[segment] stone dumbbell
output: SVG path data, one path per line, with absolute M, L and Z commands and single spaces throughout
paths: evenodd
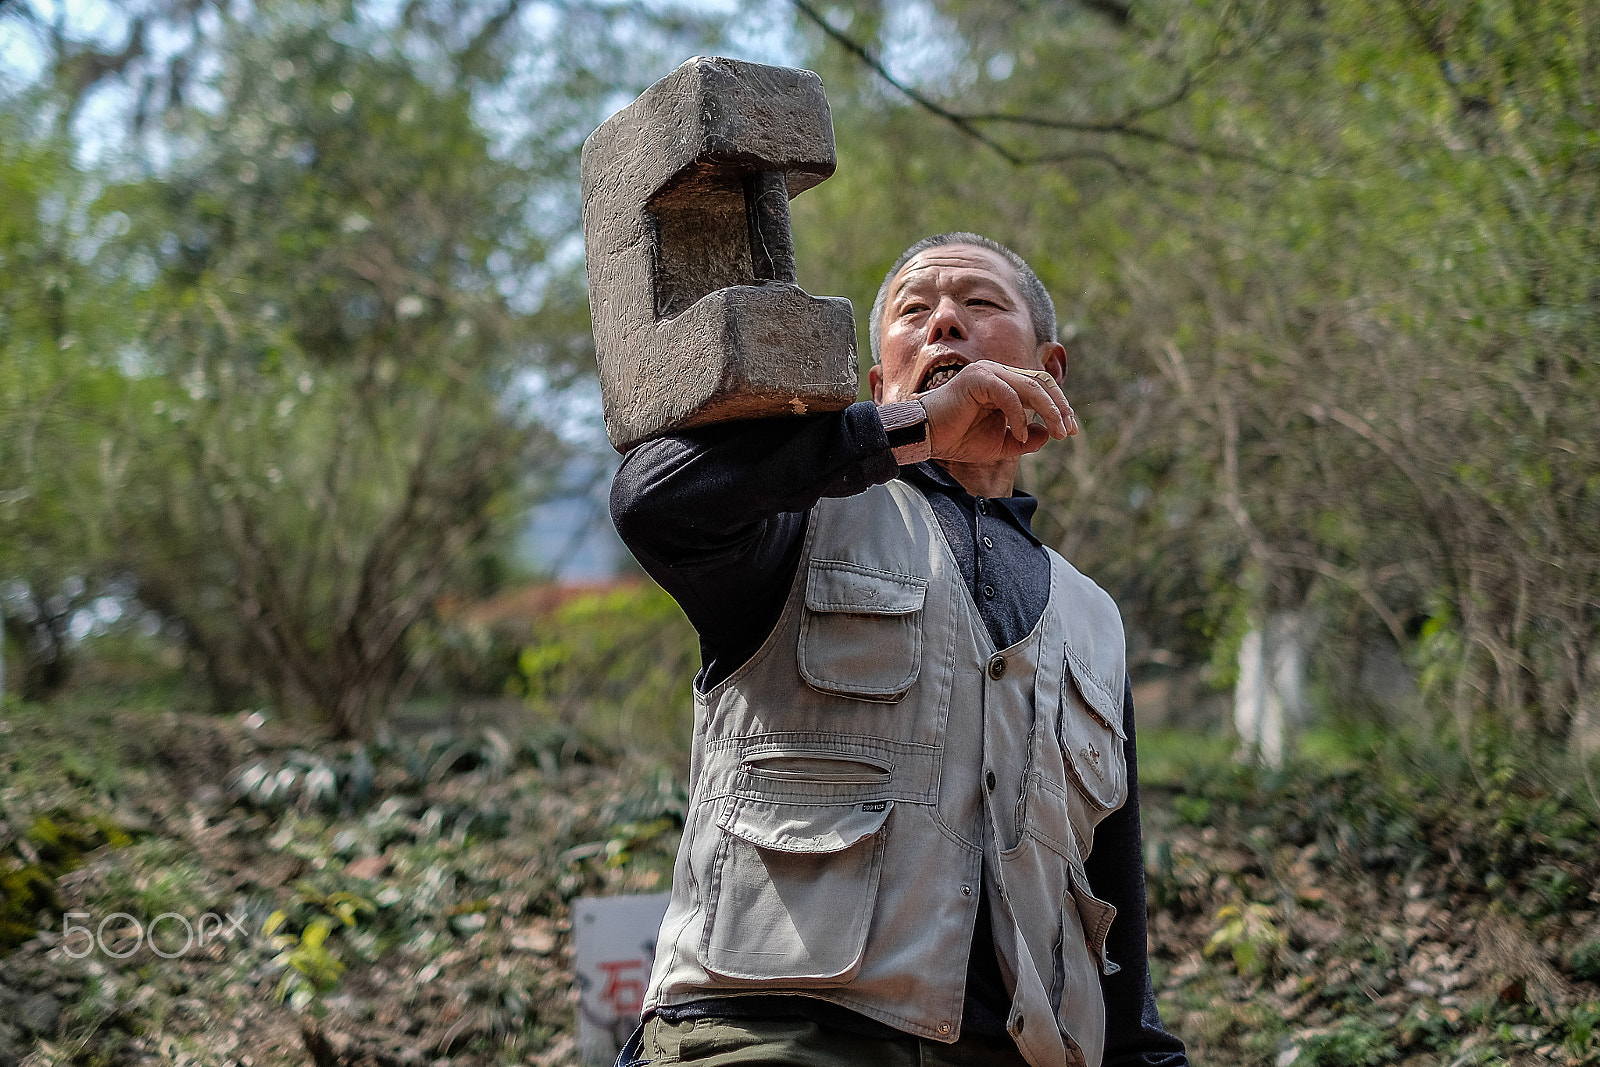
M 847 299 L 811 296 L 796 284 L 788 200 L 834 173 L 835 153 L 830 114 L 819 78 L 813 72 L 698 56 L 681 65 L 600 126 L 585 142 L 582 159 L 584 233 L 594 334 L 607 432 L 615 449 L 625 451 L 651 435 L 715 422 L 841 409 L 857 399 L 858 372 L 852 308 Z

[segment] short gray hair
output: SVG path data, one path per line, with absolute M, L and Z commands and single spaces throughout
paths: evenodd
M 1036 340 L 1039 344 L 1057 340 L 1057 318 L 1053 300 L 1032 269 L 1023 258 L 1010 249 L 989 238 L 974 233 L 958 231 L 939 234 L 921 239 L 905 251 L 888 271 L 875 297 L 869 325 L 870 348 L 874 364 L 881 362 L 881 321 L 890 284 L 903 267 L 918 254 L 932 248 L 950 245 L 972 245 L 994 252 L 1010 264 L 1014 271 L 1028 309 Z

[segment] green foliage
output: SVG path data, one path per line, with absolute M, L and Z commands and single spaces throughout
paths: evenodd
M 192 919 L 205 911 L 210 903 L 201 885 L 202 871 L 185 852 L 168 839 L 153 838 L 142 841 L 119 858 L 120 862 L 106 873 L 103 893 L 95 900 L 95 910 L 101 915 L 124 912 L 147 924 L 156 917 L 166 913 L 175 913 Z
M 1141 782 L 1163 787 L 1178 788 L 1201 767 L 1214 767 L 1232 764 L 1236 745 L 1236 739 L 1222 731 L 1198 731 L 1148 727 L 1141 724 L 1137 736 L 1137 753 L 1138 769 Z
M 1509 740 L 1484 778 L 1475 767 L 1476 754 L 1462 753 L 1425 731 L 1372 736 L 1335 754 L 1333 765 L 1305 760 L 1278 773 L 1237 764 L 1226 751 L 1207 758 L 1199 745 L 1180 776 L 1143 791 L 1154 957 L 1168 961 L 1155 980 L 1164 1020 L 1182 1035 L 1197 1063 L 1342 1065 L 1411 1062 L 1517 1062 L 1537 1055 L 1591 1062 L 1593 987 L 1581 969 L 1600 877 L 1600 829 L 1576 766 L 1558 774 L 1532 751 L 1538 739 Z M 1173 792 L 1211 802 L 1211 815 L 1201 830 L 1191 829 L 1162 803 Z M 1152 730 L 1155 752 L 1169 742 Z M 1553 967 L 1565 968 L 1572 982 L 1556 978 Z
M 1401 1021 L 1396 1035 L 1401 1046 L 1409 1050 L 1432 1050 L 1445 1051 L 1457 1037 L 1458 1023 L 1453 1023 L 1433 1006 L 1425 1003 L 1420 1003 L 1413 1006 Z
M 1135 647 L 1158 650 L 1226 682 L 1242 621 L 1282 608 L 1311 607 L 1327 623 L 1315 651 L 1323 689 L 1338 707 L 1407 698 L 1365 693 L 1359 665 L 1372 646 L 1399 648 L 1420 674 L 1422 701 L 1454 722 L 1465 743 L 1485 719 L 1562 738 L 1596 689 L 1586 654 L 1600 632 L 1600 462 L 1584 444 L 1600 417 L 1594 305 L 1596 85 L 1600 44 L 1581 3 L 1430 5 L 1373 0 L 1330 6 L 1267 3 L 1045 6 L 940 1 L 914 31 L 876 4 L 832 6 L 828 23 L 879 54 L 921 57 L 892 69 L 934 104 L 966 117 L 963 129 L 896 94 L 808 24 L 814 62 L 829 84 L 841 154 L 839 176 L 795 201 L 797 245 L 809 289 L 845 293 L 864 308 L 890 260 L 914 238 L 944 229 L 976 228 L 1017 248 L 1057 296 L 1071 366 L 1067 388 L 1086 433 L 1026 466 L 1024 484 L 1043 498 L 1038 529 L 1119 599 Z
M 524 764 L 557 770 L 565 760 L 585 755 L 567 740 L 538 731 L 514 743 L 500 729 L 491 727 L 464 733 L 445 730 L 345 747 L 345 752 L 297 750 L 244 762 L 226 777 L 227 793 L 241 807 L 274 815 L 292 812 L 314 818 L 363 812 L 378 804 L 368 817 L 375 847 L 432 836 L 500 836 L 506 829 L 507 815 L 491 800 L 464 789 L 453 803 L 442 806 L 425 804 L 414 798 L 429 787 L 469 777 L 486 784 L 499 781 Z M 431 834 L 421 834 L 421 826 L 432 826 Z
M 359 928 L 363 916 L 376 913 L 378 907 L 371 901 L 350 892 L 323 893 L 308 882 L 298 885 L 295 908 L 274 910 L 263 923 L 261 936 L 269 938 L 279 953 L 270 961 L 273 967 L 285 971 L 274 994 L 279 1002 L 287 1001 L 295 1011 L 316 1010 L 319 997 L 337 988 L 346 967 L 329 945 L 330 936 L 338 929 Z
M 133 837 L 113 820 L 97 814 L 89 814 L 58 807 L 34 817 L 25 833 L 13 838 L 7 824 L 0 820 L 0 956 L 33 938 L 38 930 L 52 927 L 63 912 L 56 879 L 82 865 L 86 854 L 99 847 L 121 848 L 131 843 Z
M 303 812 L 318 810 L 329 813 L 364 805 L 373 793 L 375 769 L 365 747 L 359 747 L 346 756 L 330 758 L 303 751 L 291 752 L 280 760 L 255 761 L 236 770 L 228 783 L 229 791 L 237 798 L 259 809 L 280 810 L 291 807 Z
M 1576 1006 L 1567 1017 L 1567 1034 L 1563 1043 L 1567 1051 L 1574 1057 L 1580 1057 L 1592 1052 L 1599 1043 L 1596 1038 L 1600 1031 L 1600 1001 Z
M 628 822 L 614 828 L 615 835 L 605 843 L 605 861 L 607 866 L 615 868 L 624 866 L 633 860 L 634 854 L 646 846 L 657 844 L 664 834 L 681 827 L 682 819 L 680 812 L 678 818 L 660 817 L 644 822 Z
M 129 336 L 128 323 L 116 314 L 123 287 L 105 282 L 86 260 L 85 250 L 115 236 L 128 220 L 91 211 L 95 185 L 71 166 L 72 142 L 56 134 L 37 135 L 33 125 L 48 102 L 30 96 L 0 101 L 0 473 L 0 635 L 7 658 L 7 688 L 32 701 L 59 692 L 70 676 L 76 646 L 70 630 L 74 614 L 91 606 L 114 576 L 103 561 L 107 547 L 103 469 L 114 457 L 105 422 L 113 415 L 116 397 L 115 350 Z
M 114 188 L 107 200 L 146 206 L 122 253 L 155 264 L 133 434 L 141 445 L 126 494 L 141 595 L 184 619 L 218 678 L 267 689 L 280 705 L 311 704 L 347 735 L 365 734 L 374 714 L 406 687 L 407 634 L 446 591 L 468 589 L 481 556 L 497 551 L 505 521 L 517 513 L 517 477 L 533 463 L 536 426 L 502 400 L 537 317 L 512 311 L 495 275 L 535 271 L 543 251 L 518 222 L 532 191 L 521 174 L 493 158 L 465 91 L 436 89 L 408 62 L 383 55 L 382 40 L 353 22 L 335 46 L 324 27 L 281 16 L 228 27 L 225 64 L 214 81 L 220 113 L 191 108 L 170 117 L 204 146 L 155 185 Z M 561 452 L 545 439 L 540 454 L 555 462 Z M 224 135 L 200 139 L 215 124 Z
M 1398 1052 L 1383 1030 L 1362 1019 L 1351 1019 L 1343 1022 L 1326 1033 L 1308 1039 L 1301 1049 L 1301 1055 L 1295 1062 L 1304 1064 L 1308 1067 L 1373 1067 L 1394 1062 Z
M 117 849 L 131 843 L 132 837 L 113 821 L 104 817 L 92 815 L 85 817 L 59 808 L 47 814 L 39 815 L 34 819 L 24 838 L 36 852 L 42 862 L 61 868 L 70 869 L 84 853 L 103 844 Z
M 1547 863 L 1538 865 L 1529 876 L 1530 900 L 1529 918 L 1535 918 L 1562 913 L 1588 895 L 1589 886 L 1579 881 L 1572 872 L 1554 864 Z
M 1212 811 L 1212 804 L 1209 798 L 1181 795 L 1173 798 L 1173 809 L 1176 816 L 1183 823 L 1191 826 L 1200 827 L 1206 825 Z
M 1172 817 L 1180 825 L 1214 828 L 1236 825 L 1298 849 L 1307 847 L 1370 871 L 1410 872 L 1423 869 L 1444 871 L 1453 891 L 1476 894 L 1486 891 L 1533 922 L 1556 921 L 1582 905 L 1600 877 L 1595 841 L 1600 841 L 1600 817 L 1578 764 L 1557 764 L 1534 739 L 1503 738 L 1495 747 L 1487 774 L 1477 762 L 1487 757 L 1460 753 L 1449 735 L 1414 729 L 1372 738 L 1363 748 L 1346 750 L 1331 762 L 1303 760 L 1273 772 L 1235 761 L 1228 753 L 1193 744 L 1188 759 L 1162 764 L 1163 778 L 1142 777 L 1142 784 L 1170 794 Z M 1243 911 L 1215 920 L 1230 932 L 1212 950 L 1223 953 L 1250 928 Z M 1140 740 L 1159 753 L 1171 742 L 1157 730 Z
M 0 871 L 0 951 L 8 951 L 33 938 L 41 926 L 39 918 L 41 914 L 59 913 L 61 908 L 53 877 L 39 864 L 22 865 L 8 862 L 7 869 Z
M 69 703 L 60 707 L 17 702 L 6 707 L 0 734 L 0 781 L 15 790 L 16 794 L 46 802 L 65 786 L 98 797 L 116 797 L 124 790 L 129 762 L 149 755 L 148 738 L 119 736 L 116 718 L 105 706 L 93 703 Z
M 285 971 L 275 994 L 279 1002 L 287 1001 L 297 1011 L 305 1011 L 319 995 L 336 989 L 345 965 L 328 949 L 327 938 L 334 928 L 331 920 L 321 917 L 313 919 L 297 934 L 276 933 L 288 916 L 282 910 L 273 913 L 263 926 L 262 935 L 272 939 L 272 943 L 281 950 L 272 963 Z
M 1600 986 L 1600 938 L 1593 938 L 1574 947 L 1570 957 L 1570 965 L 1574 976 Z
M 1205 951 L 1208 955 L 1224 953 L 1230 957 L 1238 974 L 1246 978 L 1254 977 L 1272 969 L 1277 955 L 1286 945 L 1286 937 L 1272 908 L 1259 903 L 1249 903 L 1241 905 L 1225 905 L 1216 915 L 1217 928 L 1206 944 Z
M 616 93 L 616 81 L 595 75 L 703 41 L 709 24 L 698 18 L 582 4 L 565 8 L 556 25 L 488 3 L 413 5 L 396 21 L 352 4 L 290 1 L 246 14 L 223 6 L 197 22 L 184 6 L 157 0 L 124 20 L 120 11 L 90 30 L 68 12 L 46 33 L 27 5 L 3 5 L 5 33 L 41 58 L 37 82 L 0 85 L 0 470 L 0 611 L 25 695 L 43 699 L 66 683 L 89 607 L 152 608 L 180 638 L 188 672 L 204 679 L 219 710 L 267 700 L 285 710 L 310 708 L 347 736 L 359 736 L 434 667 L 428 636 L 443 601 L 468 602 L 494 590 L 527 503 L 551 484 L 569 449 L 551 429 L 590 351 L 580 263 L 569 253 L 578 225 L 575 148 Z M 76 109 L 99 88 L 129 122 L 98 121 L 95 144 L 75 143 Z M 144 47 L 145 35 L 165 34 L 159 57 Z
M 657 586 L 624 585 L 605 592 L 580 594 L 568 600 L 539 625 L 543 638 L 525 649 L 519 660 L 523 691 L 530 706 L 555 720 L 572 726 L 602 746 L 622 752 L 685 753 L 691 732 L 691 684 L 700 659 L 696 633 L 674 601 Z

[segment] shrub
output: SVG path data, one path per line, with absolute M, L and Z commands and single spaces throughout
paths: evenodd
M 698 639 L 690 623 L 669 595 L 655 585 L 629 584 L 573 597 L 561 605 L 540 625 L 541 637 L 525 649 L 518 660 L 523 693 L 531 707 L 577 729 L 597 745 L 628 753 L 686 754 L 690 734 L 692 681 L 699 662 Z

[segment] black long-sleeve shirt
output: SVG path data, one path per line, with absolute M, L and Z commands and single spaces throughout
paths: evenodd
M 998 499 L 972 497 L 936 463 L 898 468 L 873 403 L 858 403 L 842 412 L 808 417 L 723 424 L 647 441 L 627 455 L 612 486 L 612 515 L 620 534 L 641 564 L 681 605 L 701 637 L 703 667 L 695 682 L 704 691 L 727 677 L 762 646 L 781 613 L 800 560 L 809 511 L 823 497 L 850 496 L 899 476 L 917 486 L 929 500 L 996 647 L 1006 648 L 1031 632 L 1048 603 L 1049 559 L 1030 527 L 1037 500 L 1024 494 Z M 1161 1027 L 1147 968 L 1145 896 L 1131 696 L 1125 688 L 1124 712 L 1130 791 L 1127 803 L 1101 823 L 1086 868 L 1095 893 L 1119 908 L 1106 949 L 1122 969 L 1101 979 L 1109 1016 L 1104 1064 L 1176 1067 L 1187 1063 L 1182 1044 Z M 1002 1035 L 1009 1004 L 995 956 L 986 900 L 981 900 L 969 962 L 963 1033 Z M 777 995 L 700 1001 L 673 1014 L 800 1014 L 865 1033 L 897 1034 L 890 1027 L 810 997 Z

